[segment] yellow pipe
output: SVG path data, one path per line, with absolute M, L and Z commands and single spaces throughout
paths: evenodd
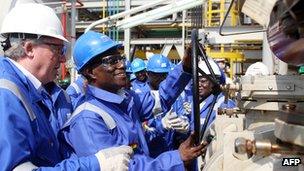
M 207 27 L 208 25 L 208 5 L 205 5 L 208 3 L 205 3 L 204 6 L 204 21 L 203 19 L 204 23 L 204 26 Z
M 223 52 L 225 53 L 217 52 L 211 52 L 207 50 L 206 52 L 208 56 L 209 56 L 216 59 L 219 58 L 224 58 L 230 61 L 231 60 L 238 62 L 241 62 L 245 60 L 244 58 L 244 54 L 237 52 Z
M 232 80 L 233 78 L 233 72 L 234 74 L 233 69 L 234 68 L 233 63 L 234 63 L 233 60 L 230 60 L 230 67 L 229 76 Z
M 237 16 L 238 11 L 236 10 L 236 6 L 237 5 L 233 4 L 232 9 L 230 12 L 231 18 L 231 26 L 235 27 L 237 23 L 237 18 L 238 14 Z
M 208 26 L 210 27 L 211 26 L 212 14 L 211 15 L 212 7 L 212 0 L 208 0 L 208 13 L 207 11 L 208 15 Z
M 220 23 L 222 23 L 224 19 L 225 7 L 225 0 L 220 0 Z

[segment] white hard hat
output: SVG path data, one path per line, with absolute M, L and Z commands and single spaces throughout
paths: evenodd
M 6 16 L 3 21 L 1 30 L 1 34 L 5 37 L 10 33 L 22 33 L 42 35 L 57 38 L 67 42 L 69 41 L 63 37 L 63 29 L 60 21 L 53 9 L 44 5 L 40 4 L 32 3 L 26 3 L 24 4 L 20 4 L 15 6 Z
M 266 65 L 264 63 L 260 62 L 256 62 L 256 63 L 250 65 L 247 70 L 245 74 L 246 75 L 253 75 L 251 76 L 260 75 L 268 75 L 270 74 L 268 69 Z
M 215 62 L 213 59 L 209 58 L 208 57 L 208 61 L 213 71 L 216 76 L 221 76 L 221 72 L 219 67 Z M 198 64 L 199 68 L 203 71 L 208 75 L 210 74 L 210 72 L 205 62 L 205 61 L 200 60 Z M 200 76 L 201 76 L 200 72 L 199 75 Z

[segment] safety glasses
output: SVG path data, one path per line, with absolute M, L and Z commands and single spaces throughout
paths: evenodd
M 59 44 L 48 42 L 43 39 L 37 39 L 36 42 L 40 44 L 44 44 L 49 46 L 51 51 L 55 54 L 62 56 L 65 56 L 67 51 L 67 49 L 66 45 L 62 44 Z
M 50 46 L 51 49 L 54 54 L 58 54 L 62 56 L 65 56 L 67 51 L 67 47 L 64 45 L 54 44 L 56 43 L 44 42 L 42 40 L 42 43 L 47 45 Z
M 107 67 L 116 65 L 117 63 L 122 62 L 124 63 L 126 59 L 124 55 L 118 54 L 114 54 L 116 55 L 112 55 L 106 56 L 101 58 L 100 63 L 100 65 Z

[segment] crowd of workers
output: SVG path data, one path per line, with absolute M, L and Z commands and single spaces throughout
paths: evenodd
M 57 75 L 60 64 L 66 62 L 65 54 L 67 41 L 63 36 L 61 24 L 54 11 L 45 5 L 28 3 L 16 6 L 7 14 L 1 29 L 1 35 L 6 38 L 4 46 L 5 55 L 0 58 L 0 159 L 0 170 L 103 170 L 198 170 L 196 158 L 204 152 L 205 142 L 194 144 L 192 103 L 191 60 L 190 52 L 192 48 L 187 49 L 185 55 L 179 64 L 173 65 L 167 57 L 159 54 L 154 54 L 146 63 L 138 58 L 128 62 L 118 49 L 121 45 L 112 40 L 104 34 L 92 31 L 86 32 L 77 39 L 73 51 L 73 56 L 77 71 L 81 76 L 64 91 L 54 81 Z M 201 123 L 205 122 L 206 114 L 211 106 L 211 102 L 215 93 L 217 98 L 208 125 L 215 119 L 218 108 L 232 108 L 236 106 L 233 100 L 225 100 L 223 93 L 214 91 L 219 91 L 206 75 L 200 74 L 199 79 L 199 90 Z M 212 58 L 207 58 L 219 84 L 225 84 L 226 80 L 224 73 Z M 211 73 L 206 65 L 206 62 L 201 60 L 198 67 L 208 75 Z

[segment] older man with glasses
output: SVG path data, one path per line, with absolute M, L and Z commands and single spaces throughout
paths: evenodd
M 5 53 L 5 57 L 0 57 L 0 151 L 0 170 L 84 170 L 127 170 L 127 164 L 130 158 L 132 151 L 130 147 L 117 147 L 109 149 L 105 149 L 89 156 L 78 158 L 74 155 L 63 139 L 60 129 L 63 124 L 71 112 L 71 104 L 66 100 L 63 91 L 52 81 L 56 78 L 60 64 L 66 61 L 65 53 L 66 51 L 65 44 L 69 42 L 63 37 L 61 23 L 53 10 L 45 5 L 28 3 L 17 6 L 10 11 L 5 18 L 2 24 L 1 33 L 6 39 L 2 44 Z

